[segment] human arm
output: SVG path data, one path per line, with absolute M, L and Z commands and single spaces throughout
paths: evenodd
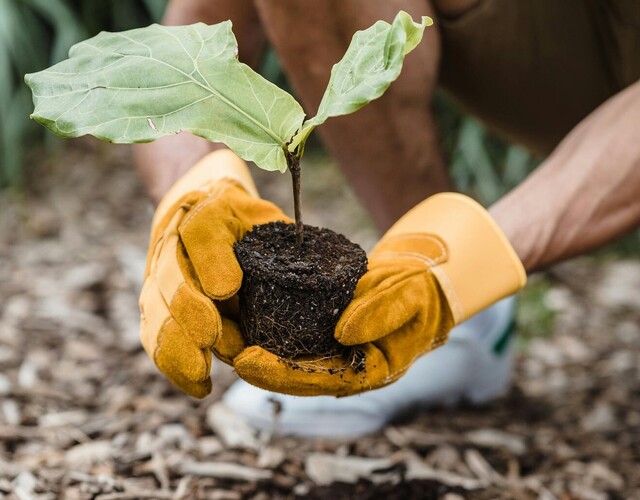
M 545 162 L 520 185 L 490 208 L 490 212 L 509 240 L 529 273 L 539 270 L 552 264 L 595 249 L 625 234 L 640 224 L 640 85 L 639 81 L 608 100 L 580 122 L 557 147 Z
M 185 25 L 201 22 L 208 24 L 214 24 L 231 19 L 234 25 L 233 29 L 238 42 L 240 60 L 255 68 L 259 63 L 266 45 L 266 38 L 261 28 L 252 0 L 170 0 L 162 22 L 166 25 Z M 136 168 L 155 205 L 159 202 L 175 181 L 181 177 L 201 158 L 207 154 L 224 146 L 220 144 L 215 144 L 188 133 L 181 133 L 176 135 L 163 137 L 151 143 L 133 145 Z

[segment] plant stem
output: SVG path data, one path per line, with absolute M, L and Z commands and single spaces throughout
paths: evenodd
M 302 245 L 304 240 L 304 234 L 303 225 L 301 217 L 300 196 L 300 158 L 295 153 L 285 152 L 288 168 L 292 177 L 292 181 L 294 205 L 294 209 L 296 232 L 296 237 L 298 245 Z

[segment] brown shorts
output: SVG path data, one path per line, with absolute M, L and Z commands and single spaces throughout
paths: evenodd
M 470 113 L 477 116 L 500 134 L 537 152 L 548 153 L 576 124 L 605 100 L 640 78 L 640 0 L 481 0 L 476 7 L 455 20 L 440 20 L 442 48 L 441 82 L 445 89 Z

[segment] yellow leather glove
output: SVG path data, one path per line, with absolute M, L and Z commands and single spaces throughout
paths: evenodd
M 231 299 L 241 286 L 242 274 L 233 251 L 233 244 L 256 224 L 288 219 L 275 205 L 260 199 L 245 163 L 229 150 L 220 150 L 206 156 L 172 187 L 158 207 L 154 216 L 144 284 L 140 298 L 141 320 L 141 341 L 147 353 L 160 369 L 173 383 L 192 396 L 204 398 L 211 390 L 210 370 L 212 350 L 220 359 L 230 364 L 245 345 L 236 323 L 231 319 L 237 312 Z
M 451 328 L 500 299 L 514 293 L 524 286 L 526 279 L 524 268 L 508 241 L 486 210 L 473 200 L 461 194 L 442 193 L 426 200 L 407 213 L 389 230 L 370 254 L 368 271 L 358 283 L 353 300 L 341 317 L 335 332 L 336 339 L 342 344 L 356 346 L 366 355 L 365 368 L 357 373 L 350 364 L 338 357 L 326 360 L 306 360 L 291 364 L 256 346 L 247 348 L 234 361 L 235 370 L 247 381 L 265 389 L 296 395 L 349 395 L 386 385 L 398 379 L 418 357 L 445 343 Z

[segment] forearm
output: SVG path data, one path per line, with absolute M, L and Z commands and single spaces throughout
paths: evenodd
M 262 30 L 254 6 L 253 0 L 170 0 L 163 21 L 167 25 L 185 25 L 200 22 L 214 24 L 230 19 L 233 23 L 233 29 L 238 41 L 239 59 L 255 68 L 260 62 L 266 43 L 266 38 Z M 223 146 L 219 144 L 213 144 L 205 140 L 187 133 L 181 133 L 176 135 L 164 137 L 152 143 L 134 145 L 135 162 L 141 178 L 156 205 L 174 182 L 179 178 L 197 161 L 208 153 Z
M 493 206 L 490 211 L 511 242 L 529 273 L 554 263 L 595 249 L 625 234 L 640 224 L 640 141 L 638 135 L 640 128 L 640 81 L 607 101 L 581 122 L 560 144 L 540 168 L 515 189 Z

